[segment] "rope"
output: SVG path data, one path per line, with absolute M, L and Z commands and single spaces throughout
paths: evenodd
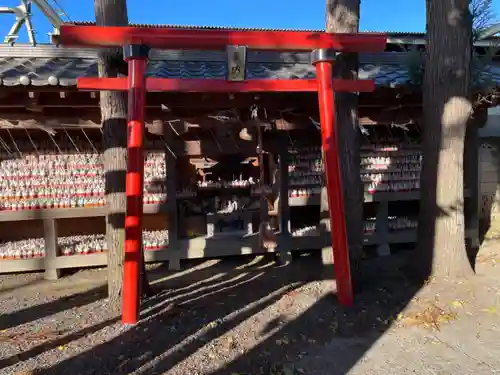
M 30 133 L 26 130 L 28 129 L 24 129 L 28 138 L 34 149 L 38 157 L 39 155 L 39 153 L 35 143 L 34 142 L 29 134 Z
M 78 154 L 80 154 L 80 151 L 78 147 L 75 142 L 74 142 L 72 138 L 67 131 L 65 127 L 63 127 L 63 129 L 66 135 L 72 144 L 75 148 Z
M 98 154 L 98 150 L 97 149 L 94 145 L 90 138 L 88 136 L 84 129 L 85 128 L 81 128 L 82 131 L 84 135 L 90 144 L 93 150 L 96 154 Z
M 19 148 L 15 140 L 10 131 L 10 130 L 7 129 L 7 131 L 11 140 L 19 155 L 21 157 L 23 156 L 22 153 Z
M 61 155 L 63 154 L 59 146 L 52 135 L 49 132 L 48 134 L 49 136 L 52 141 L 56 147 L 58 151 Z
M 5 150 L 6 150 L 9 155 L 12 155 L 13 153 L 9 146 L 8 145 L 3 139 L 4 138 L 0 137 L 0 143 Z

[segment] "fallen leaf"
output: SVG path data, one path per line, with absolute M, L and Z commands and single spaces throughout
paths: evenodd
M 229 336 L 226 341 L 227 349 L 230 350 L 234 350 L 237 346 L 237 345 L 233 337 Z
M 456 308 L 463 308 L 465 303 L 463 302 L 465 301 L 459 300 L 455 300 L 451 302 L 451 305 Z
M 497 314 L 498 312 L 497 308 L 495 307 L 491 307 L 487 309 L 482 310 L 484 311 L 492 314 Z
M 446 311 L 435 304 L 431 304 L 426 308 L 422 311 L 416 312 L 400 318 L 399 322 L 402 324 L 411 325 L 421 325 L 427 328 L 431 328 L 440 331 L 440 324 L 445 323 L 449 323 L 457 318 L 457 313 L 450 311 Z
M 65 346 L 61 345 L 56 348 L 60 351 L 64 351 L 66 349 Z
M 211 329 L 216 327 L 217 325 L 218 324 L 214 321 L 210 322 L 210 323 L 206 325 L 206 328 Z

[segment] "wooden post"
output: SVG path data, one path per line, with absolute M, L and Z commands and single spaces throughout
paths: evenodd
M 280 235 L 279 236 L 279 262 L 282 264 L 286 264 L 290 263 L 292 256 L 290 250 L 290 214 L 288 193 L 289 189 L 289 174 L 288 170 L 289 166 L 289 155 L 287 147 L 285 147 L 285 143 L 282 143 L 279 152 L 279 164 L 278 168 L 279 178 L 279 202 L 278 211 Z
M 177 190 L 178 186 L 177 165 L 177 158 L 179 154 L 178 145 L 179 143 L 171 127 L 168 123 L 164 123 L 164 137 L 165 143 L 168 147 L 165 154 L 165 158 L 167 175 L 166 179 L 167 193 L 167 206 L 168 228 L 169 241 L 168 250 L 171 254 L 172 258 L 169 257 L 169 270 L 180 270 L 180 256 L 178 247 L 179 239 L 179 218 L 177 206 Z
M 57 240 L 58 236 L 57 231 L 57 223 L 55 219 L 43 219 L 44 232 L 45 252 L 45 257 L 44 261 L 45 265 L 45 280 L 55 280 L 59 279 L 61 274 L 60 270 L 56 268 L 56 259 L 59 254 Z
M 388 222 L 389 216 L 389 203 L 385 200 L 377 202 L 376 222 L 375 233 L 377 244 L 377 256 L 387 256 L 391 255 L 389 242 L 388 244 L 389 228 Z

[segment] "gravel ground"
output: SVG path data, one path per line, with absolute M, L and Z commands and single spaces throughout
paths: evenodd
M 38 275 L 9 275 L 0 277 L 0 374 L 162 374 L 183 375 L 332 374 L 438 374 L 466 373 L 489 374 L 500 367 L 499 329 L 496 308 L 499 298 L 500 282 L 493 271 L 499 257 L 495 254 L 483 256 L 480 274 L 469 289 L 458 288 L 456 296 L 434 291 L 422 291 L 414 298 L 417 291 L 398 271 L 403 256 L 395 256 L 370 262 L 365 273 L 368 287 L 358 296 L 355 309 L 344 310 L 333 298 L 334 282 L 324 279 L 325 274 L 315 257 L 303 257 L 284 267 L 276 267 L 271 260 L 265 258 L 212 261 L 186 264 L 183 272 L 171 273 L 161 266 L 148 273 L 158 293 L 143 304 L 142 320 L 137 326 L 126 329 L 121 327 L 118 316 L 108 313 L 105 296 L 105 270 L 86 270 L 52 283 L 44 281 Z M 449 307 L 454 311 L 453 321 L 430 329 L 409 322 L 413 306 L 423 306 L 424 301 L 436 301 L 436 292 L 442 300 L 456 302 Z M 455 371 L 461 363 L 468 371 Z

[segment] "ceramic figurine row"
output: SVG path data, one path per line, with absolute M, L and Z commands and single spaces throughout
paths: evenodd
M 220 198 L 216 196 L 214 199 L 214 209 L 217 214 L 227 214 L 231 213 L 236 212 L 244 208 L 248 202 L 247 201 L 246 197 L 241 197 L 233 196 L 229 199 Z
M 0 155 L 0 209 L 7 210 L 19 210 L 45 208 L 62 208 L 99 206 L 104 204 L 104 173 L 101 154 L 82 147 L 80 152 L 69 152 L 63 149 L 59 152 L 48 153 L 38 152 L 28 152 L 15 155 L 8 155 L 4 153 Z M 165 152 L 151 151 L 145 154 L 145 165 L 144 174 L 145 178 L 144 195 L 145 204 L 160 203 L 166 201 L 166 188 L 165 181 L 166 177 Z
M 412 229 L 416 229 L 418 225 L 418 221 L 415 219 L 407 217 L 389 217 L 389 230 L 394 231 Z M 317 226 L 312 225 L 292 230 L 291 235 L 295 237 L 310 236 L 319 234 Z M 364 223 L 364 233 L 374 233 L 376 230 L 376 218 L 367 218 Z
M 62 197 L 51 198 L 38 198 L 14 200 L 0 200 L 0 210 L 9 211 L 34 210 L 41 209 L 69 208 L 88 207 L 98 207 L 106 205 L 104 196 L 84 197 L 72 196 L 74 197 Z M 159 194 L 145 194 L 143 200 L 144 204 L 158 204 L 165 203 L 167 199 L 166 194 L 163 193 Z
M 13 259 L 32 258 L 45 257 L 45 243 L 43 238 L 32 238 L 34 239 L 29 239 L 7 242 L 0 242 L 0 259 Z
M 371 218 L 367 218 L 364 222 L 364 232 L 367 233 L 374 233 L 376 229 L 376 218 L 374 217 L 369 217 Z
M 1 154 L 0 159 L 0 164 L 2 167 L 2 172 L 7 176 L 16 176 L 25 177 L 55 175 L 71 175 L 78 174 L 78 169 L 89 170 L 96 169 L 95 174 L 98 170 L 103 168 L 103 155 L 92 151 L 74 153 L 40 154 L 30 153 L 6 156 L 5 154 Z M 165 171 L 165 152 L 153 151 L 145 153 L 144 167 L 154 167 L 156 171 Z M 87 174 L 92 174 L 92 171 L 86 171 Z
M 58 238 L 58 243 L 60 254 L 65 256 L 74 255 L 82 255 L 107 251 L 107 246 L 104 234 L 96 235 L 78 235 Z M 45 244 L 43 238 L 30 239 L 0 243 L 0 259 L 19 259 L 45 257 Z M 158 250 L 162 248 L 168 247 L 168 230 L 159 230 L 157 231 L 147 231 L 143 232 L 143 244 L 145 250 Z
M 107 251 L 107 245 L 104 234 L 99 234 L 95 235 L 78 235 L 58 238 L 58 242 L 60 249 L 61 255 L 71 255 L 78 254 L 83 255 L 98 252 L 102 252 Z M 143 231 L 143 245 L 145 250 L 157 250 L 163 248 L 168 247 L 168 230 L 159 230 L 155 231 Z
M 388 229 L 391 231 L 395 231 L 412 229 L 416 229 L 418 225 L 418 221 L 416 218 L 412 218 L 405 216 L 389 216 L 388 219 Z M 375 232 L 376 228 L 376 218 L 372 217 L 365 220 L 364 229 L 366 233 L 370 233 Z
M 321 187 L 317 186 L 319 187 L 305 188 L 299 188 L 289 189 L 289 197 L 291 198 L 302 197 L 306 197 L 320 194 L 321 192 Z
M 403 181 L 386 183 L 372 182 L 367 186 L 365 187 L 365 191 L 372 194 L 379 192 L 406 192 L 418 190 L 420 189 L 420 180 L 413 180 L 411 181 Z
M 389 220 L 388 227 L 389 225 L 389 230 L 394 231 L 412 229 L 416 229 L 418 226 L 418 219 L 413 217 L 400 216 L 394 217 L 396 216 L 391 216 L 390 218 L 389 216 Z
M 248 179 L 236 179 L 232 181 L 198 181 L 198 188 L 230 188 L 247 187 L 251 187 L 255 185 L 256 181 L 251 177 Z
M 307 226 L 305 227 L 296 229 L 291 231 L 291 233 L 290 233 L 292 237 L 301 237 L 318 235 L 319 233 L 317 226 Z
M 372 193 L 381 191 L 385 192 L 419 190 L 420 186 L 421 154 L 414 145 L 394 144 L 384 143 L 364 146 L 361 153 L 361 179 L 366 184 L 365 191 Z M 324 185 L 323 172 L 323 165 L 320 148 L 306 148 L 308 149 L 290 150 L 291 160 L 289 167 L 290 185 Z M 304 194 L 297 193 L 298 197 Z
M 387 172 L 385 173 L 362 173 L 361 178 L 363 182 L 375 182 L 379 183 L 386 182 L 409 181 L 419 180 L 421 174 L 417 172 Z

